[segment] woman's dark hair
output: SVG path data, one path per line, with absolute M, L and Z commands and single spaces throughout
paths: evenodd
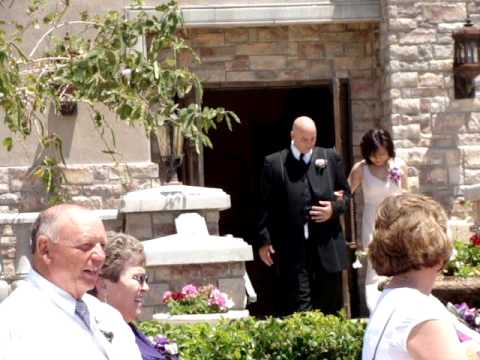
M 368 130 L 363 136 L 360 144 L 361 152 L 362 156 L 368 164 L 372 164 L 370 157 L 372 155 L 382 146 L 386 149 L 390 157 L 391 158 L 395 158 L 395 154 L 394 145 L 390 133 L 386 130 L 379 128 Z

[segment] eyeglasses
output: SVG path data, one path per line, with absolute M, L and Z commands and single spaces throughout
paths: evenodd
M 136 280 L 142 287 L 144 284 L 148 284 L 149 278 L 148 274 L 136 274 L 138 275 L 134 275 L 133 274 L 132 279 Z

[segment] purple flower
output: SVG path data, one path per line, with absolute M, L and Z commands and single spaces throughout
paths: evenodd
M 398 167 L 392 167 L 388 172 L 388 179 L 396 183 L 397 185 L 400 184 L 402 173 L 401 169 Z
M 177 345 L 175 342 L 171 341 L 166 337 L 161 335 L 157 335 L 159 336 L 155 336 L 152 340 L 154 346 L 159 353 L 163 355 L 165 360 L 179 360 L 179 357 Z

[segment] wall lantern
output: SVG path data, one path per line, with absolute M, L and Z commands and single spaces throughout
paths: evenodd
M 60 98 L 60 106 L 59 110 L 62 116 L 71 116 L 76 114 L 78 110 L 78 108 L 77 101 L 73 98 L 74 88 L 72 85 L 66 85 L 61 91 L 59 96 Z
M 452 36 L 454 40 L 454 63 L 453 68 L 454 72 L 455 94 L 455 98 L 459 99 L 464 98 L 475 98 L 475 85 L 474 80 L 480 73 L 480 29 L 474 26 L 468 17 L 463 28 L 452 33 Z
M 179 184 L 177 169 L 183 164 L 183 148 L 184 138 L 180 129 L 172 124 L 165 124 L 157 129 L 156 132 L 161 162 L 160 167 L 164 172 L 161 177 L 162 183 L 173 184 Z

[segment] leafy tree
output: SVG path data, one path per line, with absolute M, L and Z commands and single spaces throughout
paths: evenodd
M 70 0 L 58 0 L 56 10 L 38 18 L 48 0 L 33 0 L 28 10 L 30 20 L 28 24 L 13 24 L 16 30 L 7 32 L 6 28 L 12 24 L 0 23 L 0 105 L 4 113 L 4 123 L 12 133 L 25 137 L 38 136 L 39 143 L 49 154 L 37 168 L 35 174 L 43 178 L 49 192 L 55 193 L 55 184 L 63 178 L 57 168 L 63 161 L 61 149 L 62 140 L 55 134 L 47 130 L 46 123 L 50 106 L 54 106 L 57 111 L 70 103 L 82 102 L 88 105 L 90 116 L 106 146 L 105 152 L 115 156 L 115 135 L 103 116 L 105 108 L 118 115 L 118 119 L 131 125 L 143 127 L 147 136 L 162 126 L 173 127 L 193 143 L 198 152 L 202 146 L 212 147 L 208 132 L 224 121 L 230 130 L 233 122 L 240 122 L 234 113 L 221 108 L 202 107 L 202 86 L 199 78 L 179 62 L 179 56 L 185 52 L 189 52 L 195 61 L 199 61 L 197 56 L 181 36 L 183 21 L 180 11 L 175 1 L 157 6 L 153 14 L 141 10 L 142 0 L 137 0 L 130 6 L 138 11 L 135 17 L 128 19 L 116 10 L 100 15 L 90 15 L 83 11 L 76 20 L 64 20 L 69 11 Z M 42 35 L 29 53 L 22 51 L 20 45 L 27 29 L 40 25 L 48 26 L 48 30 Z M 3 139 L 3 145 L 9 151 L 14 146 L 13 135 Z M 148 39 L 146 52 L 138 48 L 143 39 Z M 0 6 L 7 6 L 4 1 Z M 194 99 L 188 103 L 187 98 Z

